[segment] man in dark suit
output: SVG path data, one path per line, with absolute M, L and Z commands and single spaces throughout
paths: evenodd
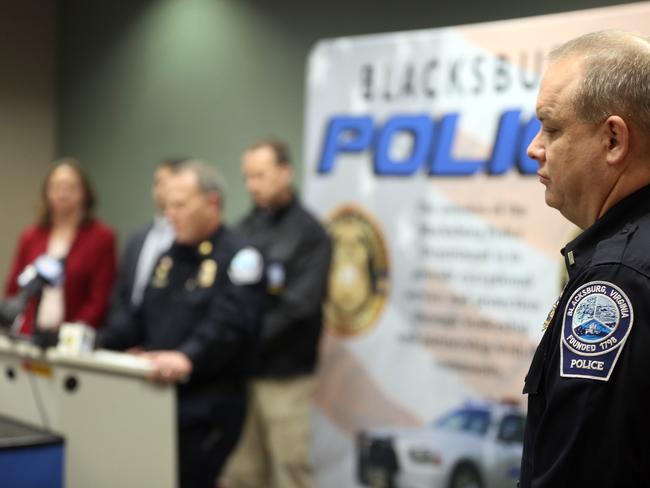
M 174 159 L 170 158 L 162 161 L 155 169 L 152 190 L 152 196 L 156 211 L 153 222 L 148 223 L 132 233 L 127 242 L 121 261 L 118 278 L 113 291 L 110 314 L 108 322 L 113 321 L 120 315 L 128 314 L 131 308 L 140 305 L 145 288 L 153 271 L 154 265 L 160 255 L 170 247 L 174 239 L 173 229 L 164 215 L 165 194 L 170 176 L 174 174 L 179 166 L 185 159 L 178 158 Z

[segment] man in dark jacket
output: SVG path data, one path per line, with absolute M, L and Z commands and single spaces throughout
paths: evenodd
M 251 146 L 244 152 L 242 167 L 247 187 L 256 207 L 240 224 L 238 229 L 262 250 L 265 258 L 269 305 L 263 317 L 256 360 L 251 366 L 252 379 L 249 383 L 249 408 L 245 429 L 229 470 L 231 486 L 235 488 L 271 486 L 276 488 L 313 487 L 312 469 L 310 459 L 310 420 L 313 379 L 322 324 L 322 306 L 326 293 L 331 251 L 331 242 L 323 227 L 299 202 L 292 187 L 293 174 L 286 144 L 275 140 L 264 140 Z
M 545 185 L 545 201 L 585 231 L 562 249 L 569 278 L 563 291 L 544 324 L 545 331 L 526 378 L 524 392 L 529 395 L 520 486 L 524 488 L 593 487 L 647 487 L 650 476 L 648 434 L 650 430 L 650 304 L 650 130 L 650 40 L 620 31 L 602 31 L 581 36 L 554 50 L 538 96 L 537 113 L 542 127 L 528 149 L 528 155 L 538 161 L 540 181 Z
M 165 197 L 168 180 L 184 159 L 170 159 L 162 160 L 155 170 L 152 191 L 152 197 L 156 211 L 153 222 L 147 224 L 138 229 L 129 236 L 122 257 L 118 277 L 112 293 L 111 307 L 110 312 L 113 316 L 121 314 L 128 314 L 130 309 L 141 304 L 145 288 L 149 282 L 155 265 L 161 254 L 169 249 L 174 240 L 173 229 L 164 214 Z M 111 317 L 110 321 L 115 321 L 118 317 Z
M 165 212 L 174 229 L 175 241 L 171 248 L 159 258 L 140 305 L 132 308 L 128 314 L 114 315 L 98 338 L 101 347 L 119 350 L 138 348 L 139 354 L 152 362 L 152 379 L 169 382 L 183 381 L 178 386 L 178 438 L 180 482 L 181 488 L 213 488 L 215 479 L 237 440 L 244 418 L 245 404 L 244 363 L 252 348 L 264 299 L 262 257 L 256 249 L 246 245 L 221 223 L 222 191 L 215 173 L 204 164 L 189 161 L 180 166 L 169 181 L 166 197 Z

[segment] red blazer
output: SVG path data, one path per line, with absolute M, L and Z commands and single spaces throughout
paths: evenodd
M 96 328 L 101 325 L 108 307 L 111 290 L 116 276 L 116 240 L 114 232 L 99 221 L 95 220 L 89 223 L 81 225 L 71 246 L 65 262 L 64 289 L 65 321 L 74 322 L 83 322 Z M 50 234 L 49 227 L 31 226 L 22 233 L 18 245 L 5 286 L 5 295 L 8 297 L 18 292 L 17 278 L 23 269 L 46 251 Z M 20 331 L 25 334 L 31 334 L 38 300 L 32 299 L 27 306 Z

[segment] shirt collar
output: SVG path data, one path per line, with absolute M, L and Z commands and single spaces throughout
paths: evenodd
M 599 219 L 563 248 L 561 252 L 565 259 L 565 264 L 570 278 L 576 275 L 587 265 L 591 263 L 599 242 L 621 233 L 626 240 L 630 223 L 636 220 L 639 216 L 650 212 L 650 184 L 631 194 L 613 206 Z
M 161 228 L 169 228 L 171 225 L 166 217 L 162 214 L 155 214 L 154 219 L 153 226 L 158 229 Z
M 294 192 L 291 197 L 290 200 L 283 205 L 279 207 L 273 208 L 264 208 L 258 207 L 255 209 L 255 213 L 271 220 L 278 220 L 282 218 L 287 212 L 297 204 L 297 199 Z
M 179 258 L 193 261 L 206 259 L 205 258 L 212 255 L 214 250 L 218 247 L 220 238 L 224 234 L 226 226 L 222 223 L 214 233 L 197 243 L 190 245 L 175 243 L 174 244 L 171 249 L 171 253 Z M 210 242 L 211 246 L 209 252 L 206 252 L 200 248 L 205 241 Z

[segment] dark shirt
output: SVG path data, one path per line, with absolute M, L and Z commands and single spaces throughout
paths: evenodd
M 326 295 L 329 268 L 331 256 L 331 242 L 324 227 L 294 199 L 283 208 L 272 211 L 257 208 L 241 222 L 238 229 L 261 250 L 265 257 L 269 304 L 262 321 L 257 360 L 252 368 L 252 375 L 260 377 L 286 377 L 312 373 L 316 365 L 318 344 L 322 326 L 322 305 Z
M 650 187 L 645 187 L 617 204 L 594 224 L 562 250 L 569 275 L 569 280 L 558 302 L 556 310 L 534 356 L 523 390 L 529 397 L 520 486 L 524 488 L 597 487 L 632 487 L 647 486 L 650 479 L 650 415 L 650 252 Z
M 129 320 L 129 315 L 135 306 L 132 300 L 133 289 L 139 256 L 148 233 L 152 227 L 150 223 L 139 229 L 129 236 L 124 251 L 121 256 L 117 279 L 112 289 L 110 307 L 106 321 L 110 323 L 117 323 Z
M 261 258 L 258 264 L 257 280 L 251 273 L 251 262 L 245 255 L 243 242 L 223 226 L 211 238 L 196 246 L 173 245 L 158 261 L 150 283 L 145 292 L 142 304 L 128 314 L 114 314 L 98 338 L 100 347 L 122 350 L 137 346 L 147 350 L 177 350 L 186 354 L 192 362 L 193 370 L 188 382 L 179 386 L 179 410 L 181 422 L 212 418 L 215 413 L 215 401 L 220 395 L 235 391 L 242 383 L 246 359 L 252 349 L 258 329 L 264 295 L 264 289 L 260 277 L 263 272 Z M 247 248 L 252 252 L 259 257 L 258 251 Z

